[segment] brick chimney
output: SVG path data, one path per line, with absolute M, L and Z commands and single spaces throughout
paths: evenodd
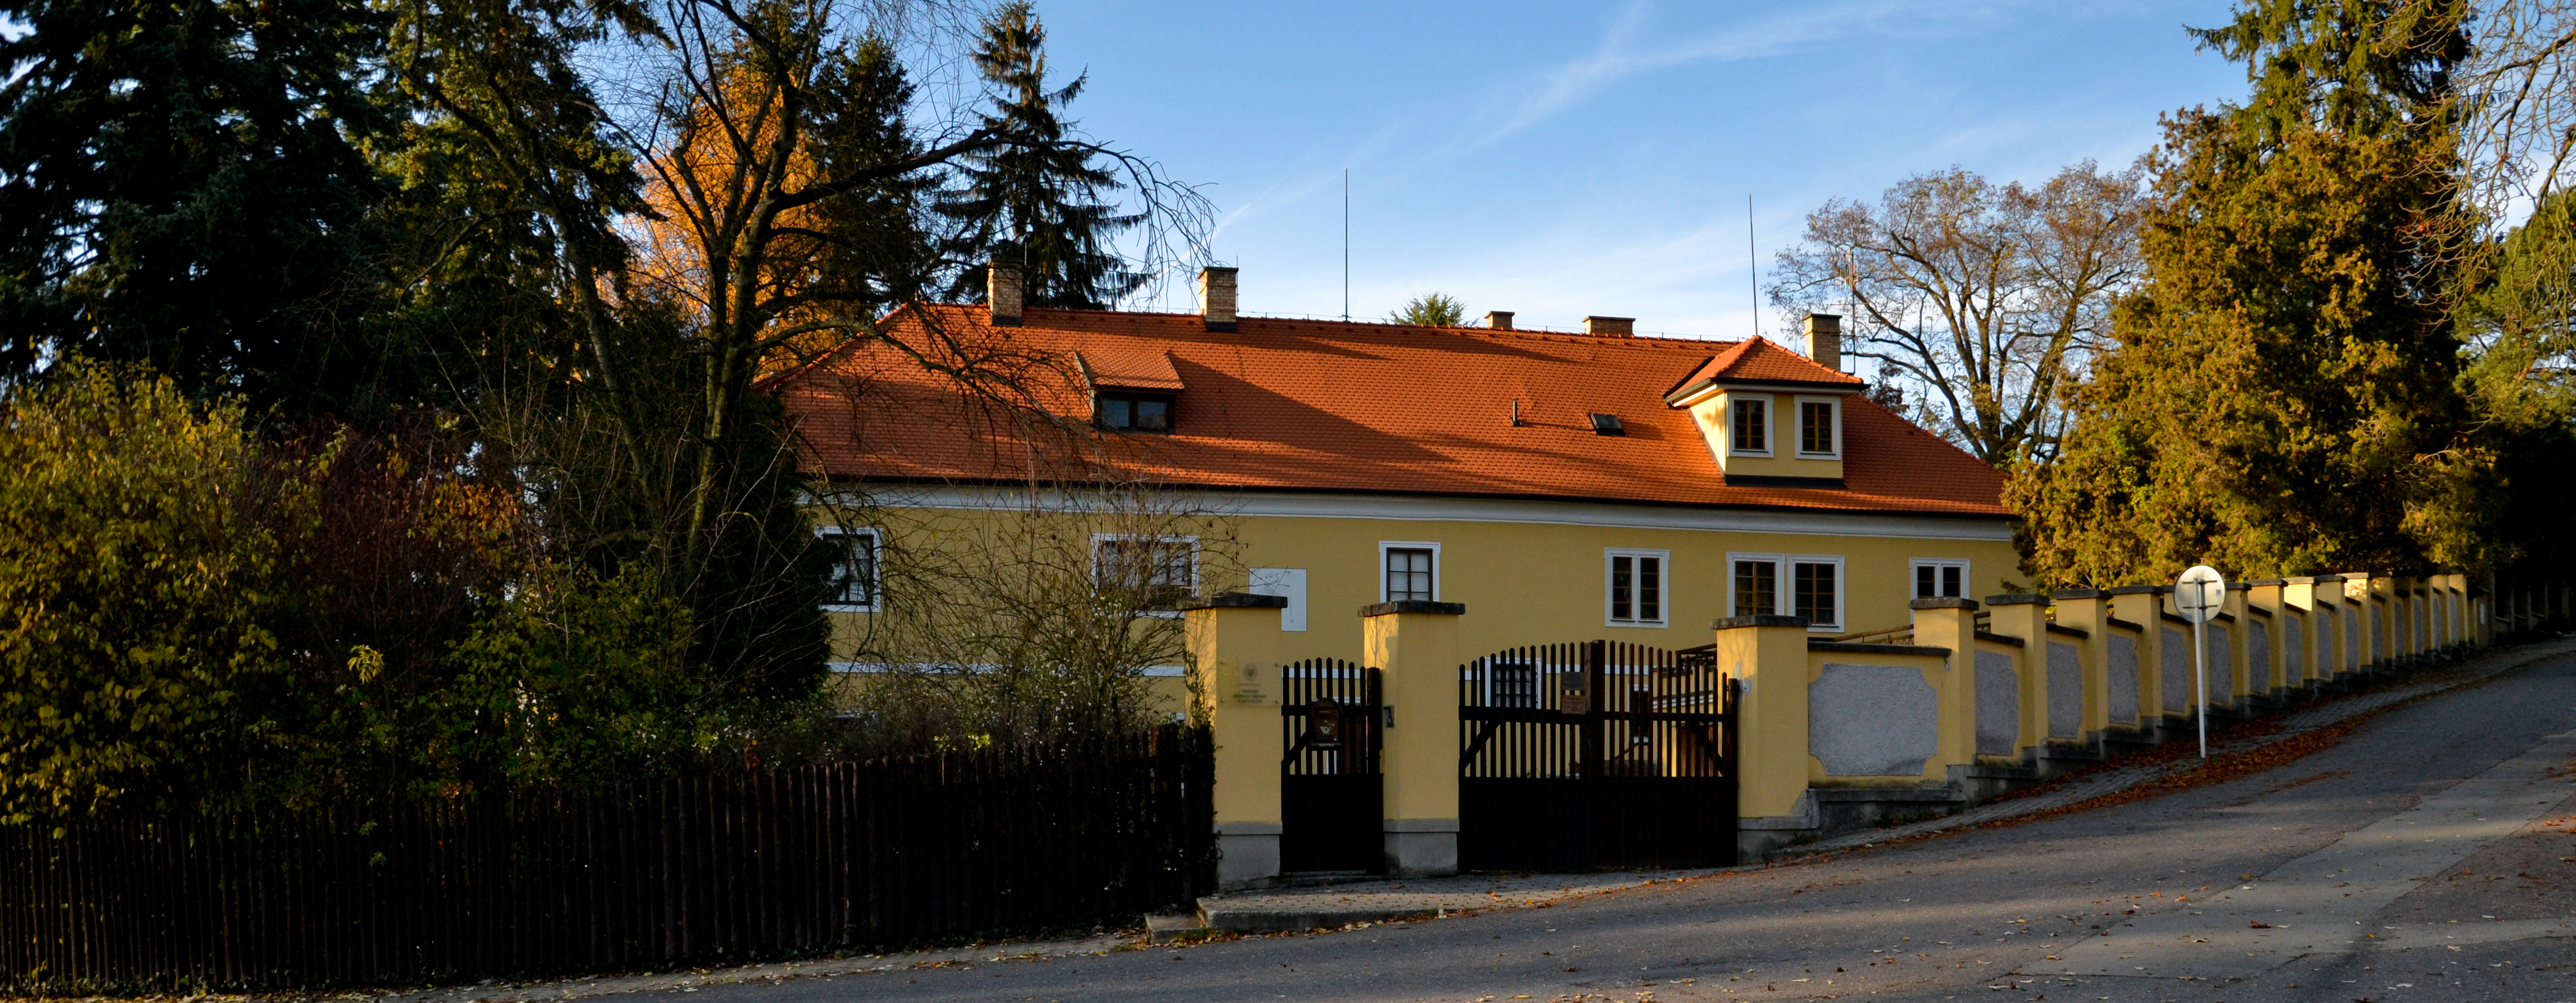
M 1511 311 L 1489 311 L 1485 316 L 1487 327 L 1496 330 L 1512 330 L 1515 313 Z
M 1840 315 L 1810 313 L 1805 319 L 1804 325 L 1807 353 L 1813 361 L 1830 369 L 1840 370 Z
M 997 261 L 988 262 L 988 305 L 990 309 L 990 325 L 997 327 L 1019 326 L 1022 321 L 1023 295 L 1022 274 L 1018 266 Z
M 1205 330 L 1212 332 L 1234 332 L 1237 328 L 1237 283 L 1238 267 L 1211 266 L 1201 268 L 1198 278 L 1198 294 L 1202 306 Z
M 1634 336 L 1634 317 L 1587 316 L 1583 318 L 1584 330 L 1586 334 L 1621 336 Z

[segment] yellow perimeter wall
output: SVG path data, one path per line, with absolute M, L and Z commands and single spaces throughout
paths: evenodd
M 1603 638 L 1672 649 L 1710 644 L 1712 621 L 1734 613 L 1727 605 L 1729 553 L 1843 558 L 1844 623 L 1817 636 L 1907 625 L 1914 559 L 1969 561 L 1966 597 L 1979 599 L 2002 592 L 2019 571 L 2007 524 L 1999 520 L 1917 519 L 1768 512 L 1711 514 L 1709 521 L 1765 524 L 1759 529 L 1664 528 L 1477 519 L 1284 515 L 1242 511 L 1262 506 L 1237 499 L 1215 505 L 1236 543 L 1228 561 L 1202 561 L 1201 593 L 1245 589 L 1245 568 L 1303 568 L 1306 573 L 1306 631 L 1282 633 L 1279 658 L 1362 658 L 1363 622 L 1357 610 L 1382 600 L 1382 543 L 1438 544 L 1438 600 L 1465 604 L 1466 614 L 1459 622 L 1461 650 L 1470 658 L 1516 646 Z M 1608 553 L 1612 548 L 1668 551 L 1664 627 L 1612 625 L 1607 620 Z M 1672 511 L 1623 506 L 1502 505 L 1487 506 L 1515 520 L 1551 517 L 1611 522 L 1640 511 L 1644 520 L 1673 520 Z M 991 496 L 964 501 L 954 492 L 929 501 L 949 520 L 983 508 L 985 518 L 1026 518 Z M 903 506 L 887 506 L 881 527 L 888 547 L 904 547 Z M 839 614 L 843 651 L 867 614 Z M 1179 710 L 1183 684 L 1174 674 L 1156 679 Z M 1426 499 L 1424 509 L 1453 511 L 1461 506 Z M 1368 509 L 1402 508 L 1401 501 L 1378 500 Z M 1784 565 L 1780 590 L 1794 587 Z M 1796 532 L 1801 525 L 1826 532 Z

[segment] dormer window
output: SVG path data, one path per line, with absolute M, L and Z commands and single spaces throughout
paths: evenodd
M 1747 398 L 1732 401 L 1732 451 L 1737 453 L 1766 454 L 1770 451 L 1767 435 L 1767 399 Z
M 1798 452 L 1800 456 L 1830 458 L 1839 455 L 1837 419 L 1837 403 L 1831 399 L 1802 398 L 1797 402 L 1799 425 Z
M 1133 431 L 1167 433 L 1171 431 L 1172 395 L 1122 392 L 1101 392 L 1095 395 L 1095 422 L 1100 428 L 1116 431 Z

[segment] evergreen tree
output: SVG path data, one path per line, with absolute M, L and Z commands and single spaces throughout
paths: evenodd
M 1082 92 L 1087 74 L 1055 90 L 1048 89 L 1043 27 L 1030 2 L 1020 0 L 1004 5 L 987 24 L 984 44 L 973 58 L 995 92 L 993 110 L 982 115 L 982 127 L 1006 140 L 1000 147 L 961 158 L 965 187 L 940 200 L 938 210 L 969 228 L 958 251 L 973 264 L 951 289 L 952 298 L 978 302 L 985 289 L 984 260 L 1019 261 L 1027 306 L 1104 310 L 1142 286 L 1149 277 L 1130 271 L 1107 244 L 1115 235 L 1144 221 L 1145 214 L 1119 214 L 1117 206 L 1096 201 L 1101 194 L 1123 188 L 1115 175 L 1097 165 L 1093 148 L 1067 139 L 1069 125 L 1058 113 Z
M 1387 319 L 1388 323 L 1428 326 L 1461 326 L 1466 323 L 1467 309 L 1463 302 L 1442 292 L 1435 291 L 1407 301 L 1404 306 L 1390 313 Z
M 2245 105 L 2169 116 L 2142 247 L 2149 281 L 2117 309 L 2114 345 L 2076 396 L 2074 422 L 2058 463 L 2016 476 L 2008 500 L 2023 515 L 2028 572 L 2054 586 L 2160 580 L 2203 560 L 2235 575 L 2273 575 L 2474 561 L 2475 533 L 2464 531 L 2466 456 L 2456 449 L 2461 407 L 2453 386 L 2459 347 L 2445 306 L 2456 279 L 2455 235 L 2461 231 L 2448 70 L 2466 51 L 2464 4 L 2378 0 L 2253 0 L 2226 27 L 2196 32 L 2204 45 L 2247 64 L 2254 91 Z
M 394 391 L 357 322 L 375 296 L 378 234 L 369 216 L 387 189 L 362 150 L 393 126 L 376 74 L 385 40 L 383 20 L 360 0 L 183 0 L 155 5 L 90 0 L 0 0 L 0 18 L 23 30 L 0 43 L 0 60 L 16 74 L 0 92 L 0 348 L 0 369 L 26 374 L 49 352 L 70 349 L 103 359 L 142 360 L 192 386 L 238 388 L 258 406 L 283 405 L 291 412 L 368 410 Z
M 2563 191 L 2539 202 L 2524 222 L 2486 249 L 2484 280 L 2458 313 L 2463 336 L 2474 348 L 2459 380 L 2474 415 L 2479 451 L 2493 458 L 2493 467 L 2464 487 L 2483 501 L 2469 510 L 2479 518 L 2475 528 L 2494 544 L 2493 562 L 2509 572 L 2515 565 L 2555 570 L 2576 557 L 2576 526 L 2564 517 L 2565 499 L 2576 494 L 2576 468 L 2565 461 L 2576 454 L 2576 348 L 2576 236 L 2576 206 Z
M 935 175 L 924 171 L 872 177 L 876 168 L 917 158 L 923 151 L 905 116 L 916 90 L 889 42 L 871 35 L 845 55 L 829 60 L 818 75 L 810 140 L 817 178 L 871 176 L 871 180 L 815 205 L 819 248 L 813 268 L 817 305 L 842 315 L 875 316 L 897 305 L 926 298 L 938 251 L 924 220 L 926 198 L 936 186 Z

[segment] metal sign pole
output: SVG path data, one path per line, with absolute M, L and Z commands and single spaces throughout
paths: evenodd
M 2207 758 L 2207 684 L 2205 623 L 2216 615 L 2224 600 L 2227 587 L 2223 575 L 2206 565 L 2197 565 L 2183 572 L 2179 577 L 2173 591 L 2174 604 L 2181 618 L 2192 624 L 2196 678 L 2194 687 L 2201 758 Z
M 2194 622 L 2194 632 L 2197 711 L 2200 758 L 2207 759 L 2206 686 L 2206 668 L 2205 623 Z

